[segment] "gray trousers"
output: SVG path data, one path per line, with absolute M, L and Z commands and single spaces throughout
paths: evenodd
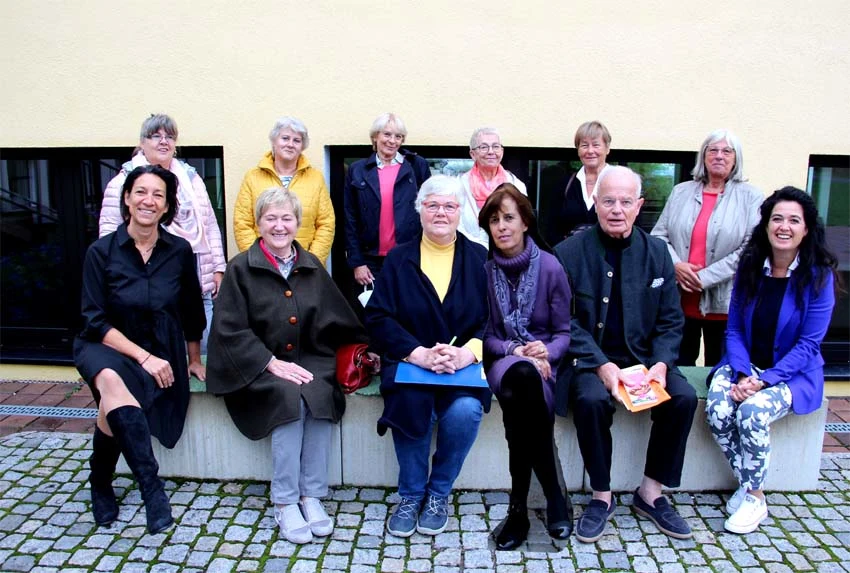
M 328 420 L 318 420 L 313 418 L 305 401 L 301 399 L 300 420 L 278 426 L 273 430 L 271 442 L 273 469 L 273 476 L 271 484 L 271 501 L 278 505 L 287 505 L 297 503 L 302 496 L 321 498 L 328 494 L 328 467 L 333 423 Z

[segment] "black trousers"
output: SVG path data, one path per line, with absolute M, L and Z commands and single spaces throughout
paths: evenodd
M 677 364 L 679 366 L 694 366 L 698 357 L 700 348 L 700 338 L 704 336 L 705 354 L 705 366 L 712 367 L 719 363 L 725 349 L 725 333 L 727 325 L 727 320 L 709 320 L 686 318 L 683 333 Z
M 697 404 L 697 398 L 694 390 L 677 369 L 667 373 L 666 388 L 672 399 L 650 409 L 652 426 L 647 450 L 644 475 L 672 488 L 680 485 L 686 445 Z M 580 371 L 575 374 L 570 384 L 570 402 L 572 406 L 580 451 L 594 491 L 610 491 L 610 475 L 612 455 L 612 442 L 611 429 L 615 407 L 615 401 L 594 371 Z M 639 415 L 627 413 L 623 415 Z
M 548 503 L 559 506 L 551 508 L 557 516 L 565 515 L 565 500 L 560 488 L 554 451 L 554 419 L 546 406 L 540 374 L 530 362 L 520 361 L 509 368 L 502 377 L 501 390 L 497 397 L 503 412 L 503 419 L 509 450 L 509 467 L 512 479 L 511 501 L 526 504 L 532 470 L 538 478 Z

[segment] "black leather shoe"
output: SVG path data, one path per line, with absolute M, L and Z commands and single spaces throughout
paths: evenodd
M 505 522 L 500 532 L 496 537 L 496 549 L 500 551 L 505 551 L 512 550 L 516 548 L 526 541 L 530 525 L 526 504 L 512 503 L 509 508 L 508 514 Z
M 571 501 L 567 492 L 565 496 L 558 496 L 558 499 L 551 503 L 547 503 L 547 530 L 551 538 L 562 540 L 567 539 L 573 531 L 573 514 Z

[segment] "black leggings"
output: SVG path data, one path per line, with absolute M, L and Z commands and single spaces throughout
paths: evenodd
M 549 505 L 565 503 L 558 479 L 553 440 L 554 418 L 546 406 L 543 391 L 543 381 L 537 370 L 530 362 L 523 360 L 511 366 L 504 374 L 501 383 L 501 390 L 497 398 L 502 408 L 506 439 L 509 447 L 509 467 L 512 479 L 511 501 L 526 503 L 529 490 L 532 469 L 538 478 Z

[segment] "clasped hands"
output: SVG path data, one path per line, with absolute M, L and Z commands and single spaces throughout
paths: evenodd
M 541 341 L 532 341 L 514 349 L 513 354 L 517 356 L 525 357 L 530 359 L 544 380 L 550 379 L 552 373 L 551 365 L 548 359 L 549 355 L 546 345 Z
M 678 285 L 686 292 L 690 293 L 702 291 L 702 284 L 697 272 L 702 270 L 702 266 L 682 261 L 674 264 L 676 279 Z
M 737 382 L 731 385 L 730 396 L 735 402 L 741 402 L 747 399 L 765 387 L 765 383 L 755 376 L 748 376 L 740 375 Z
M 408 362 L 422 368 L 438 373 L 445 373 L 452 374 L 476 361 L 475 355 L 468 348 L 439 343 L 430 348 L 420 346 L 414 349 L 407 358 Z
M 596 368 L 596 373 L 614 399 L 621 403 L 623 402 L 622 398 L 617 390 L 621 381 L 626 386 L 633 386 L 634 382 L 627 380 L 618 366 L 612 362 L 608 362 Z M 647 372 L 642 383 L 645 385 L 654 380 L 664 389 L 666 386 L 667 365 L 662 362 L 658 362 L 651 367 Z

